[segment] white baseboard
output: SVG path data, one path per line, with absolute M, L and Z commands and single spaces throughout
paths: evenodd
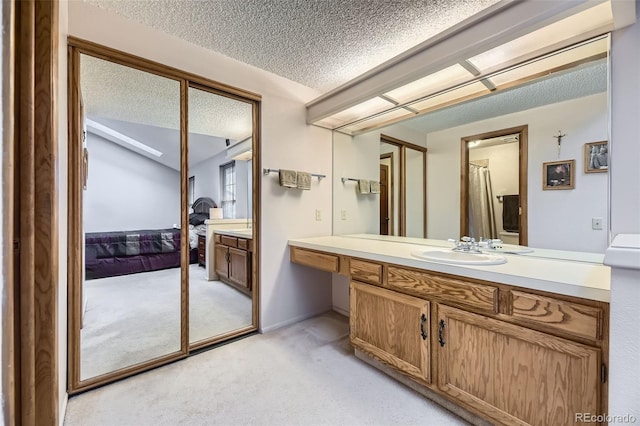
M 289 325 L 311 318 L 320 315 L 332 309 L 330 308 L 325 308 L 316 312 L 314 312 L 305 314 L 292 318 L 286 320 L 266 327 L 260 327 L 259 332 L 264 334 Z
M 333 311 L 334 311 L 342 315 L 348 317 L 346 318 L 350 317 L 350 312 L 340 307 L 333 305 L 335 306 L 332 306 Z

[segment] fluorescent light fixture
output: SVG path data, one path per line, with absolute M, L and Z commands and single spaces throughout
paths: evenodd
M 468 59 L 469 62 L 482 71 L 493 69 L 500 64 L 507 64 L 516 58 L 542 49 L 564 40 L 572 39 L 578 36 L 612 23 L 613 19 L 610 2 L 605 2 L 549 25 Z
M 517 2 L 517 6 L 503 9 L 495 21 L 504 25 L 495 27 L 496 36 L 485 41 L 491 45 L 503 38 L 502 44 L 480 53 L 481 45 L 479 41 L 466 50 L 470 53 L 450 58 L 458 63 L 452 65 L 449 61 L 442 60 L 442 69 L 437 69 L 439 56 L 432 60 L 425 56 L 431 50 L 437 52 L 442 43 L 454 46 L 457 39 L 466 40 L 463 36 L 454 35 L 435 44 L 411 52 L 411 56 L 400 54 L 393 64 L 383 68 L 379 68 L 307 104 L 307 119 L 314 124 L 349 134 L 359 133 L 400 121 L 402 108 L 417 114 L 422 114 L 534 80 L 540 77 L 604 57 L 608 51 L 609 41 L 603 34 L 617 27 L 616 7 L 620 16 L 622 8 L 618 6 L 628 2 L 605 0 L 580 1 L 580 7 L 557 10 L 556 5 L 531 10 L 542 15 L 542 10 L 554 15 L 545 18 L 547 25 L 542 27 L 523 18 L 522 22 L 535 29 L 524 35 L 511 27 L 516 8 L 528 10 L 527 6 L 536 2 Z M 336 111 L 348 93 L 357 99 L 370 98 L 343 111 Z M 385 83 L 380 76 L 388 76 L 391 81 L 402 81 L 401 76 L 412 77 L 414 72 L 417 76 L 413 81 L 389 90 L 389 83 Z M 491 19 L 474 23 L 481 33 Z M 623 17 L 620 26 L 629 25 L 633 18 Z M 431 70 L 431 74 L 420 77 L 418 73 L 420 69 Z M 588 46 L 584 41 L 605 37 Z M 388 87 L 379 93 L 371 87 Z M 406 68 L 413 61 L 415 65 L 409 73 Z M 326 118 L 314 120 L 313 116 Z M 554 52 L 563 52 L 555 55 L 549 55 Z M 422 66 L 418 60 L 427 64 Z
M 344 133 L 352 134 L 355 132 L 363 132 L 376 127 L 381 127 L 385 125 L 411 117 L 416 114 L 404 108 L 399 108 L 374 115 L 339 128 L 336 129 Z
M 389 98 L 391 98 L 401 104 L 405 103 L 456 85 L 473 78 L 475 76 L 459 64 L 455 65 L 429 75 L 385 94 Z
M 163 154 L 161 152 L 142 143 L 109 127 L 100 123 L 94 121 L 90 119 L 85 119 L 85 125 L 92 130 L 92 132 L 122 146 L 128 145 L 160 158 Z
M 609 42 L 607 38 L 603 38 L 554 54 L 548 56 L 527 64 L 521 67 L 517 67 L 491 76 L 490 79 L 496 86 L 500 87 L 509 83 L 518 82 L 533 78 L 537 76 L 544 76 L 556 71 L 560 71 L 566 68 L 567 64 L 571 65 L 600 56 L 606 57 L 608 50 L 608 46 Z
M 483 95 L 487 94 L 490 92 L 482 82 L 474 82 L 439 94 L 435 96 L 409 104 L 410 107 L 422 113 L 435 109 L 447 106 Z
M 323 126 L 328 126 L 331 128 L 335 128 L 354 121 L 360 118 L 370 116 L 395 106 L 397 104 L 379 97 L 375 97 L 324 119 L 320 122 L 314 123 Z

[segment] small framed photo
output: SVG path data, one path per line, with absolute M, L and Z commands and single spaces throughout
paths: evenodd
M 584 173 L 606 173 L 608 170 L 608 141 L 598 141 L 600 142 L 585 143 L 584 160 Z
M 575 173 L 575 160 L 562 160 L 564 161 L 548 162 L 543 163 L 543 190 L 558 190 L 573 189 L 574 187 Z

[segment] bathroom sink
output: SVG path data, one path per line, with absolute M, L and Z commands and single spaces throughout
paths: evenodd
M 410 254 L 413 256 L 425 260 L 435 261 L 445 263 L 467 265 L 495 265 L 507 263 L 507 259 L 503 256 L 497 254 L 481 253 L 470 253 L 455 251 L 448 251 L 429 250 L 425 251 L 415 251 Z

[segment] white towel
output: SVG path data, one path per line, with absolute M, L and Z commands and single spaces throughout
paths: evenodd
M 298 171 L 297 174 L 297 188 L 303 190 L 310 190 L 311 188 L 311 175 L 310 173 Z
M 369 194 L 371 191 L 370 185 L 370 181 L 365 179 L 361 179 L 359 180 L 358 181 L 358 190 L 360 194 Z
M 379 194 L 380 192 L 380 183 L 379 181 L 371 180 L 370 183 L 370 192 L 373 194 Z
M 292 170 L 279 169 L 279 182 L 281 186 L 292 188 L 297 188 L 297 171 Z

